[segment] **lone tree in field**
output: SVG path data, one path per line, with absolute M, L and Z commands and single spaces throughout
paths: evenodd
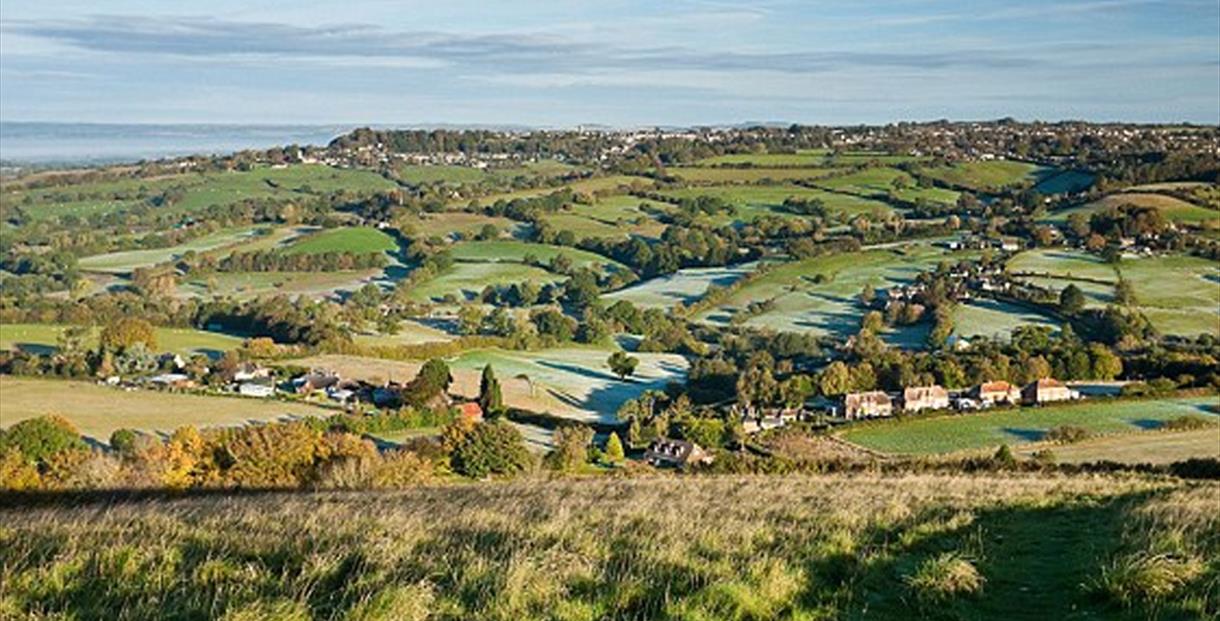
M 1059 301 L 1061 310 L 1067 314 L 1074 315 L 1080 312 L 1084 307 L 1086 300 L 1083 291 L 1074 284 L 1070 284 L 1062 290 Z
M 1137 304 L 1134 288 L 1129 280 L 1124 279 L 1120 279 L 1115 287 L 1114 300 L 1119 304 L 1125 306 L 1132 306 Z
M 639 362 L 636 358 L 628 355 L 621 351 L 616 351 L 609 357 L 607 362 L 613 373 L 623 380 L 634 374 Z
M 99 340 L 99 349 L 107 351 L 119 351 L 124 350 L 137 343 L 143 343 L 148 350 L 153 350 L 158 346 L 154 327 L 147 321 L 139 318 L 127 317 L 110 323 L 103 328 Z
M 478 402 L 485 414 L 489 416 L 497 414 L 503 410 L 503 404 L 501 386 L 493 371 L 492 366 L 489 364 L 484 367 L 481 378 Z
M 604 460 L 610 464 L 619 464 L 625 460 L 625 453 L 622 441 L 617 432 L 611 432 L 605 447 L 604 456 Z

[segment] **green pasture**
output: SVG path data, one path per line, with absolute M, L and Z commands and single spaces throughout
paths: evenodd
M 246 227 L 220 231 L 174 246 L 163 248 L 114 252 L 82 258 L 79 262 L 80 269 L 90 271 L 119 274 L 128 273 L 137 268 L 148 267 L 177 259 L 187 252 L 206 253 L 257 240 L 260 233 L 269 232 L 263 227 Z
M 1138 192 L 1122 192 L 1107 196 L 1095 201 L 1067 209 L 1056 211 L 1043 218 L 1043 222 L 1060 224 L 1065 223 L 1072 214 L 1083 214 L 1087 216 L 1114 207 L 1129 205 L 1156 208 L 1164 219 L 1181 224 L 1202 224 L 1208 222 L 1215 224 L 1220 223 L 1220 210 L 1207 208 L 1187 202 L 1175 197 L 1161 194 Z
M 601 296 L 608 305 L 620 300 L 626 300 L 638 306 L 648 308 L 672 308 L 676 303 L 689 304 L 702 298 L 711 286 L 726 287 L 739 280 L 751 272 L 758 266 L 755 262 L 731 267 L 691 268 L 681 270 L 670 275 L 650 279 L 629 287 Z
M 289 245 L 285 251 L 288 255 L 307 254 L 340 253 L 346 252 L 355 253 L 388 252 L 397 248 L 394 239 L 389 235 L 377 229 L 369 227 L 345 227 L 323 230 L 300 239 Z
M 243 339 L 225 334 L 200 330 L 157 327 L 156 332 L 157 344 L 155 350 L 159 352 L 173 352 L 186 355 L 201 353 L 214 355 L 240 346 Z M 68 326 L 61 324 L 0 324 L 0 349 L 20 348 L 48 352 L 56 348 L 60 336 Z M 85 340 L 85 347 L 96 349 L 100 328 L 92 327 Z
M 992 448 L 1000 444 L 1013 445 L 1041 441 L 1046 431 L 1061 425 L 1080 426 L 1095 434 L 1104 434 L 1145 431 L 1156 428 L 1164 421 L 1185 415 L 1216 416 L 1208 409 L 1216 405 L 1216 396 L 1203 397 L 1118 401 L 1100 399 L 1069 404 L 1013 408 L 958 415 L 948 415 L 904 420 L 893 419 L 853 424 L 840 434 L 842 438 L 874 450 L 888 453 L 925 455 Z
M 470 298 L 477 296 L 487 285 L 504 286 L 529 281 L 541 286 L 549 283 L 561 281 L 563 277 L 543 269 L 514 262 L 483 262 L 479 263 L 459 262 L 444 271 L 436 277 L 416 285 L 411 292 L 411 298 L 418 301 L 432 301 L 440 299 L 449 294 Z
M 528 377 L 533 387 L 535 399 L 550 402 L 550 413 L 588 422 L 612 423 L 617 421 L 616 413 L 623 403 L 638 396 L 646 390 L 663 390 L 667 382 L 683 380 L 688 364 L 682 356 L 671 354 L 633 353 L 640 363 L 634 375 L 625 382 L 612 374 L 606 362 L 611 351 L 603 348 L 562 348 L 528 352 L 509 351 L 496 349 L 465 352 L 449 362 L 454 369 L 479 370 L 490 363 L 499 378 Z
M 1035 182 L 1052 174 L 1054 170 L 1023 162 L 1004 160 L 993 160 L 956 163 L 948 166 L 924 168 L 922 173 L 948 184 L 976 191 L 994 191 L 1007 187 L 1029 182 Z
M 894 208 L 883 202 L 846 194 L 841 194 L 797 186 L 759 186 L 743 185 L 688 188 L 663 191 L 664 195 L 677 199 L 710 196 L 717 197 L 737 207 L 738 213 L 733 216 L 722 213 L 708 219 L 714 224 L 721 225 L 736 221 L 750 222 L 761 216 L 806 217 L 788 212 L 782 206 L 784 201 L 790 197 L 821 200 L 829 211 L 845 217 L 861 215 L 888 214 L 894 212 Z
M 564 255 L 572 261 L 573 265 L 578 267 L 591 266 L 607 266 L 618 269 L 627 269 L 623 265 L 613 260 L 594 253 L 575 248 L 529 242 L 504 240 L 491 240 L 487 241 L 472 241 L 455 244 L 449 252 L 455 260 L 474 262 L 523 262 L 527 255 L 532 255 L 542 262 L 547 263 L 556 256 Z

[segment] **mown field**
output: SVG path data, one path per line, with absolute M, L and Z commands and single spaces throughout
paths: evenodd
M 396 243 L 390 235 L 371 227 L 344 227 L 324 230 L 314 233 L 300 239 L 288 246 L 285 252 L 290 255 L 301 254 L 344 253 L 342 252 L 359 253 L 386 252 L 396 249 Z
M 680 270 L 671 275 L 650 279 L 640 283 L 602 296 L 608 304 L 620 300 L 626 300 L 638 306 L 646 308 L 654 307 L 669 308 L 678 303 L 689 304 L 702 298 L 711 287 L 727 287 L 747 275 L 757 267 L 756 262 L 729 267 L 703 268 L 690 268 Z
M 954 335 L 968 339 L 981 336 L 992 338 L 1006 339 L 1018 327 L 1028 325 L 1048 326 L 1057 331 L 1060 323 L 1053 317 L 1013 304 L 987 298 L 981 298 L 956 305 L 954 312 Z
M 186 355 L 200 353 L 216 356 L 241 345 L 243 339 L 225 334 L 200 330 L 157 327 L 155 331 L 157 340 L 157 351 L 167 351 Z M 18 347 L 49 351 L 56 347 L 59 337 L 68 326 L 56 324 L 0 324 L 0 350 Z M 100 328 L 93 327 L 85 341 L 85 347 L 96 348 Z
M 602 266 L 617 269 L 627 269 L 623 265 L 613 260 L 591 252 L 575 248 L 529 242 L 502 240 L 491 240 L 487 241 L 472 241 L 456 244 L 449 250 L 454 260 L 477 263 L 524 262 L 527 256 L 532 256 L 537 260 L 545 264 L 560 255 L 567 257 L 575 267 Z
M 1178 432 L 1166 431 L 1126 433 L 1099 437 L 1068 445 L 1041 446 L 1037 449 L 1022 449 L 1016 452 L 1019 456 L 1028 457 L 1038 450 L 1051 449 L 1057 463 L 1081 463 L 1108 461 L 1132 464 L 1166 464 L 1194 458 L 1217 458 L 1220 453 L 1220 423 L 1213 428 Z
M 436 301 L 452 294 L 460 299 L 464 297 L 472 299 L 483 291 L 488 285 L 501 286 L 508 286 L 526 281 L 532 282 L 540 287 L 548 283 L 562 281 L 564 277 L 544 269 L 514 262 L 459 262 L 441 272 L 438 276 L 418 284 L 411 289 L 410 298 L 417 301 Z
M 1183 415 L 1197 415 L 1220 421 L 1213 409 L 1217 402 L 1215 394 L 1201 397 L 1122 401 L 1090 400 L 1078 403 L 1005 409 L 960 415 L 948 415 L 911 419 L 893 419 L 855 424 L 847 428 L 840 434 L 842 438 L 873 450 L 894 454 L 925 455 L 989 448 L 1004 444 L 1012 445 L 1040 441 L 1047 430 L 1062 425 L 1079 426 L 1094 434 L 1130 433 L 1156 429 L 1163 422 Z M 1220 457 L 1218 445 L 1216 457 Z
M 1028 182 L 1032 183 L 1053 176 L 1055 170 L 1023 162 L 1003 160 L 993 160 L 956 163 L 948 166 L 925 168 L 922 172 L 927 175 L 949 185 L 960 187 L 975 191 L 992 191 Z
M 706 218 L 711 224 L 720 225 L 736 222 L 750 222 L 760 216 L 773 216 L 799 218 L 805 217 L 785 210 L 782 205 L 787 198 L 817 199 L 823 202 L 828 211 L 838 214 L 846 218 L 857 215 L 890 214 L 895 208 L 884 202 L 846 194 L 841 194 L 792 185 L 769 185 L 763 186 L 742 185 L 736 186 L 694 187 L 663 191 L 664 195 L 677 199 L 713 196 L 737 207 L 737 213 L 733 215 L 721 213 Z
M 247 299 L 263 295 L 307 296 L 328 297 L 341 292 L 355 291 L 365 284 L 381 279 L 386 271 L 380 269 L 327 272 L 250 272 L 218 273 L 186 280 L 178 286 L 179 296 L 220 297 L 230 296 L 239 299 Z
M 1199 224 L 1210 223 L 1214 227 L 1220 224 L 1220 210 L 1206 208 L 1187 202 L 1175 197 L 1161 194 L 1129 191 L 1109 195 L 1096 201 L 1068 209 L 1057 211 L 1047 216 L 1043 221 L 1060 224 L 1066 223 L 1070 215 L 1078 213 L 1089 215 L 1113 207 L 1128 205 L 1154 208 L 1159 211 L 1165 220 L 1183 224 Z
M 124 500 L 82 500 L 42 506 L 4 504 L 0 510 L 1 607 L 9 618 L 142 619 L 530 620 L 665 619 L 724 620 L 869 619 L 1207 619 L 1216 611 L 1217 541 L 1216 484 L 1132 478 L 992 475 L 971 476 L 661 477 L 541 480 L 425 487 L 396 492 L 255 493 Z
M 83 435 L 105 443 L 115 429 L 130 428 L 153 432 L 169 433 L 179 426 L 192 425 L 199 427 L 244 425 L 253 422 L 287 419 L 293 417 L 330 415 L 335 411 L 300 403 L 289 403 L 249 398 L 180 394 L 147 390 L 126 391 L 85 382 L 0 376 L 0 421 L 7 426 L 28 418 L 52 414 L 61 415 L 76 425 Z
M 236 229 L 230 229 L 203 236 L 179 245 L 163 248 L 114 252 L 82 258 L 79 262 L 80 269 L 89 271 L 118 274 L 129 273 L 136 268 L 147 267 L 179 258 L 187 251 L 194 251 L 200 254 L 248 242 L 256 238 L 262 229 L 258 227 L 247 227 Z

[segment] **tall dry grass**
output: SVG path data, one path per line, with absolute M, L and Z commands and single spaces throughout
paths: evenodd
M 1215 516 L 1205 512 L 1220 486 L 1139 477 L 982 475 L 836 475 L 780 477 L 747 476 L 567 479 L 436 486 L 393 492 L 336 492 L 218 495 L 3 508 L 0 512 L 0 618 L 151 619 L 804 619 L 937 617 L 992 619 L 997 608 L 1027 614 L 1019 587 L 1057 579 L 1067 585 L 1062 610 L 1094 611 L 1101 618 L 1139 618 L 1154 607 L 1193 619 L 1216 610 L 1215 562 L 1170 588 L 1185 603 L 1174 608 L 1170 596 L 1117 598 L 1103 586 L 1107 564 L 1143 543 L 1115 537 L 1106 555 L 1082 556 L 1061 549 L 1044 551 L 1075 572 L 1061 577 L 1007 565 L 1004 528 L 1036 528 L 1047 512 L 1066 512 L 1087 521 L 1122 516 L 1204 560 L 1218 557 Z M 1096 578 L 1083 586 L 1080 575 Z

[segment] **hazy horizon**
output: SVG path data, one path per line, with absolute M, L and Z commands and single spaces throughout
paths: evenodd
M 356 125 L 685 126 L 736 124 L 751 121 L 833 125 L 943 119 L 1072 119 L 1153 123 L 1220 124 L 1220 5 L 1210 0 L 1127 0 L 932 2 L 745 2 L 693 0 L 657 5 L 639 2 L 490 5 L 465 1 L 388 4 L 374 0 L 343 3 L 214 1 L 202 12 L 197 7 L 139 0 L 41 2 L 5 1 L 0 30 L 0 120 L 91 123 Z

